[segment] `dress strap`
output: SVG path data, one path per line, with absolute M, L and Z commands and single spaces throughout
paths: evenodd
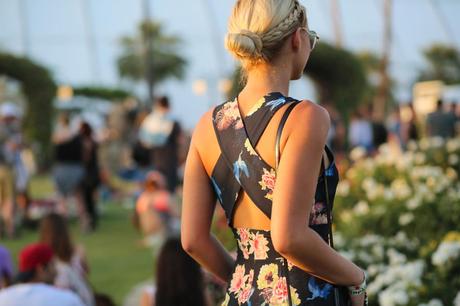
M 275 181 L 275 170 L 261 158 L 255 148 L 260 138 L 274 114 L 284 105 L 296 100 L 285 97 L 277 92 L 264 97 L 265 98 L 257 103 L 254 110 L 250 111 L 244 119 L 240 116 L 237 100 L 231 101 L 217 107 L 213 114 L 213 124 L 221 151 L 221 155 L 213 171 L 211 179 L 213 186 L 226 213 L 229 224 L 233 223 L 233 210 L 241 188 L 243 188 L 258 208 L 270 219 L 271 213 L 271 202 Z

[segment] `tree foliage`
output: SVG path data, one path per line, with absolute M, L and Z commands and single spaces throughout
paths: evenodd
M 368 84 L 365 71 L 362 64 L 355 55 L 348 51 L 343 49 L 337 48 L 327 43 L 321 42 L 312 53 L 306 68 L 305 73 L 313 80 L 318 93 L 319 102 L 332 102 L 342 113 L 347 114 L 358 106 L 362 101 L 368 87 Z
M 348 51 L 334 47 L 326 43 L 322 42 L 315 48 L 310 57 L 309 61 L 305 70 L 305 74 L 313 80 L 318 93 L 319 102 L 331 102 L 345 115 L 349 113 L 357 107 L 366 98 L 369 91 L 369 85 L 367 80 L 366 71 L 358 57 Z M 243 87 L 241 68 L 237 67 L 232 76 L 233 85 L 229 95 L 233 99 Z
M 436 44 L 424 50 L 424 56 L 429 66 L 419 74 L 419 81 L 436 80 L 440 80 L 448 84 L 456 84 L 460 83 L 460 52 L 454 48 L 446 45 Z
M 0 53 L 0 75 L 6 75 L 22 83 L 22 90 L 27 98 L 27 107 L 24 118 L 24 127 L 25 135 L 28 140 L 38 144 L 40 152 L 39 161 L 43 167 L 50 158 L 50 142 L 52 126 L 53 102 L 56 92 L 56 86 L 49 71 L 43 67 L 26 58 L 18 57 L 8 54 Z
M 97 87 L 93 87 L 89 86 L 87 87 L 82 87 L 74 88 L 74 95 L 88 97 L 99 98 L 111 101 L 118 101 L 134 96 L 129 92 L 119 88 Z
M 144 79 L 147 73 L 148 68 L 145 62 L 145 54 L 146 46 L 144 42 L 146 37 L 151 37 L 151 52 L 150 56 L 152 61 L 152 75 L 154 83 L 160 82 L 170 77 L 182 78 L 184 74 L 187 61 L 179 54 L 177 50 L 180 46 L 181 41 L 179 37 L 165 34 L 162 25 L 156 22 L 144 22 L 140 24 L 136 37 L 122 37 L 121 42 L 123 50 L 122 54 L 118 59 L 117 63 L 120 76 L 137 81 Z

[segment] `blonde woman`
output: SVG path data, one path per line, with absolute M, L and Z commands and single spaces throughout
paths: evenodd
M 328 181 L 330 198 L 332 202 L 339 177 L 333 155 L 325 144 L 330 123 L 329 115 L 326 110 L 310 101 L 300 101 L 289 97 L 289 82 L 300 78 L 317 39 L 316 34 L 308 28 L 305 8 L 296 0 L 239 0 L 236 4 L 229 22 L 229 29 L 226 39 L 226 48 L 241 62 L 246 78 L 246 85 L 234 100 L 224 103 L 206 113 L 196 126 L 186 164 L 183 201 L 182 244 L 185 250 L 204 267 L 229 283 L 224 305 L 334 305 L 332 284 L 348 286 L 352 305 L 363 305 L 365 301 L 365 274 L 361 269 L 332 249 L 327 242 L 327 212 L 324 180 Z M 210 232 L 210 227 L 216 200 L 222 205 L 238 244 L 238 253 L 235 261 Z M 280 159 L 277 167 L 275 141 L 282 116 L 288 108 L 291 112 L 283 128 L 280 140 Z

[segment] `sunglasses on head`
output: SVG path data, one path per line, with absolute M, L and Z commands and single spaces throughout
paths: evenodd
M 311 49 L 312 50 L 314 49 L 316 45 L 320 38 L 318 34 L 316 32 L 305 27 L 301 27 L 302 30 L 305 30 L 308 35 Z

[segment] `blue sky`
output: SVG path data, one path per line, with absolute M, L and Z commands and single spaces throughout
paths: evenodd
M 0 0 L 0 49 L 19 54 L 25 54 L 50 68 L 59 84 L 83 85 L 92 84 L 115 86 L 120 83 L 115 64 L 120 51 L 119 38 L 125 35 L 132 35 L 143 16 L 142 0 Z M 175 113 L 189 127 L 193 127 L 200 115 L 211 105 L 221 102 L 217 87 L 218 80 L 231 72 L 235 64 L 222 45 L 227 22 L 234 0 L 150 0 L 151 16 L 163 22 L 167 32 L 181 36 L 183 40 L 181 51 L 189 62 L 185 79 L 181 81 L 171 80 L 160 86 L 157 92 L 171 95 Z M 435 42 L 453 43 L 460 47 L 460 0 L 394 0 L 393 18 L 394 40 L 391 59 L 391 73 L 399 82 L 399 95 L 403 98 L 410 97 L 410 86 L 418 71 L 423 68 L 422 49 Z M 344 45 L 354 51 L 370 50 L 379 53 L 382 45 L 382 20 L 383 0 L 340 0 Z M 332 41 L 334 37 L 329 0 L 300 0 L 307 7 L 310 27 L 318 32 L 323 40 Z M 306 78 L 293 84 L 291 96 L 314 99 L 314 91 Z M 193 93 L 193 82 L 198 79 L 207 79 L 209 89 L 207 96 L 198 96 Z M 91 57 L 91 44 L 94 52 Z M 212 18 L 207 18 L 210 11 Z

